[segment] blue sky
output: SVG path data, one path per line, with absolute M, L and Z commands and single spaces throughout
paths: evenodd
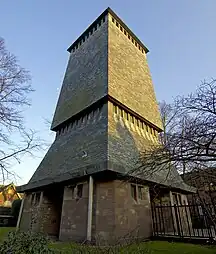
M 148 60 L 153 79 L 155 89 L 158 100 L 172 101 L 172 98 L 180 94 L 186 94 L 194 90 L 203 79 L 209 79 L 216 76 L 216 34 L 215 30 L 216 24 L 216 0 L 183 0 L 179 1 L 167 0 L 148 0 L 126 1 L 121 0 L 103 1 L 96 0 L 86 1 L 58 0 L 17 1 L 13 0 L 9 1 L 1 1 L 0 34 L 6 41 L 7 48 L 19 58 L 20 64 L 32 73 L 32 86 L 36 91 L 31 95 L 32 105 L 25 113 L 26 125 L 39 131 L 41 136 L 51 142 L 53 137 L 43 119 L 51 119 L 54 112 L 69 55 L 66 49 L 102 11 L 110 6 L 134 32 L 149 49 Z M 26 158 L 23 162 L 13 168 L 22 177 L 17 183 L 22 184 L 27 182 L 39 164 L 41 158 Z M 43 158 L 43 151 L 39 156 Z

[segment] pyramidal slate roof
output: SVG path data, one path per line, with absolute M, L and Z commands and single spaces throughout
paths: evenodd
M 161 120 L 146 57 L 148 50 L 145 46 L 112 10 L 108 7 L 68 49 L 70 56 L 53 120 L 51 129 L 56 132 L 56 137 L 28 184 L 20 187 L 18 191 L 26 191 L 38 188 L 42 188 L 47 185 L 54 184 L 100 172 L 113 172 L 124 175 L 128 173 L 134 167 L 133 160 L 139 156 L 139 149 L 151 142 L 155 142 L 156 134 L 161 131 Z M 170 175 L 165 178 L 166 173 L 159 170 L 155 174 L 139 176 L 144 180 L 187 191 L 191 191 L 190 187 L 183 182 L 176 169 L 172 169 Z

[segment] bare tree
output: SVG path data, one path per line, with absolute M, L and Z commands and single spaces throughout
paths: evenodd
M 139 171 L 147 167 L 150 171 L 154 171 L 164 167 L 173 166 L 184 173 L 189 170 L 196 170 L 200 168 L 213 167 L 216 161 L 216 80 L 213 79 L 209 82 L 204 82 L 199 86 L 195 92 L 183 97 L 177 97 L 173 104 L 171 105 L 164 103 L 164 102 L 160 104 L 161 116 L 164 130 L 160 136 L 160 144 L 155 144 L 143 151 L 140 156 L 140 163 Z
M 20 163 L 21 158 L 27 153 L 32 155 L 36 149 L 42 148 L 42 143 L 33 130 L 27 130 L 24 125 L 23 112 L 29 105 L 30 107 L 29 95 L 33 90 L 30 83 L 31 79 L 28 71 L 27 71 L 19 65 L 17 58 L 6 49 L 4 40 L 0 37 L 0 166 L 2 181 L 3 183 L 10 176 L 16 176 L 16 173 L 11 171 L 10 167 L 16 162 Z

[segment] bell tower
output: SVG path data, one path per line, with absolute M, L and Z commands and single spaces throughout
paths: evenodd
M 130 182 L 122 181 L 126 174 L 136 167 L 136 161 L 141 151 L 150 144 L 158 142 L 158 134 L 162 129 L 161 121 L 147 60 L 148 49 L 115 13 L 108 7 L 75 41 L 67 50 L 70 54 L 68 64 L 50 130 L 56 132 L 56 138 L 27 185 L 22 186 L 22 191 L 26 193 L 26 196 L 21 224 L 29 228 L 33 204 L 38 203 L 42 209 L 35 210 L 37 220 L 32 228 L 55 234 L 60 240 L 89 241 L 111 243 L 131 232 L 133 237 L 144 238 L 151 236 L 151 222 L 149 188 L 150 183 L 161 183 L 167 175 L 156 173 L 151 178 L 141 177 Z M 54 193 L 58 193 L 59 198 L 53 197 Z M 45 224 L 41 218 L 48 218 Z M 62 189 L 62 196 L 57 192 Z M 50 221 L 54 221 L 52 225 L 50 225 Z

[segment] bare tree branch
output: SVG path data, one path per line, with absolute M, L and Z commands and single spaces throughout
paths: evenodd
M 30 106 L 29 94 L 34 91 L 33 90 L 30 83 L 31 79 L 29 72 L 20 66 L 17 59 L 14 55 L 7 51 L 4 40 L 0 37 L 0 167 L 1 171 L 0 172 L 3 183 L 11 176 L 17 177 L 16 173 L 11 171 L 11 166 L 15 163 L 20 163 L 24 155 L 29 155 L 33 156 L 35 152 L 44 148 L 44 142 L 38 138 L 35 131 L 26 129 L 24 124 L 23 113 L 26 107 Z

